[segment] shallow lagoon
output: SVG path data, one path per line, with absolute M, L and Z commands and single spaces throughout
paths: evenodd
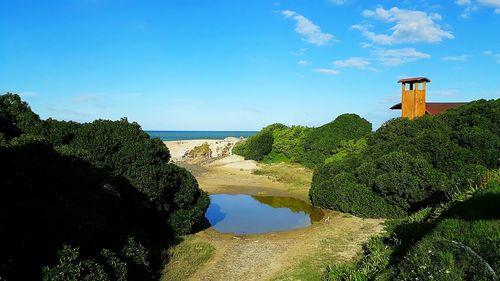
M 208 220 L 214 229 L 221 233 L 252 234 L 281 231 L 301 228 L 309 226 L 312 222 L 321 220 L 323 216 L 323 212 L 319 209 L 312 206 L 301 200 L 289 197 L 262 196 L 217 194 L 210 196 L 211 203 L 205 215 Z

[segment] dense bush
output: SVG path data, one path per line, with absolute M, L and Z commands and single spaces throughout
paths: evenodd
M 367 146 L 362 149 L 362 153 L 347 153 L 341 160 L 329 158 L 324 165 L 316 169 L 310 194 L 312 202 L 318 205 L 369 217 L 404 215 L 414 212 L 423 207 L 445 201 L 473 186 L 481 185 L 485 170 L 499 167 L 500 149 L 500 100 L 485 101 L 480 100 L 446 112 L 438 116 L 426 116 L 412 120 L 398 118 L 388 122 L 367 138 Z M 367 196 L 380 197 L 396 211 L 385 213 L 387 209 L 385 204 L 375 199 L 371 207 L 374 213 L 366 212 L 370 208 L 361 206 L 358 202 L 365 202 Z M 346 190 L 351 190 L 356 185 L 358 192 L 349 191 L 352 196 L 359 195 L 359 199 L 343 197 Z M 333 180 L 340 174 L 348 178 L 353 182 Z
M 322 207 L 332 209 L 361 216 L 373 216 L 377 217 L 394 216 L 404 214 L 403 210 L 397 208 L 397 206 L 392 206 L 380 196 L 373 193 L 363 184 L 357 183 L 353 175 L 342 171 L 329 181 L 323 182 L 313 190 L 310 191 L 311 196 L 315 198 L 314 205 Z M 333 188 L 336 191 L 332 192 Z
M 137 124 L 124 120 L 114 122 L 101 120 L 86 124 L 48 120 L 41 120 L 17 95 L 7 94 L 0 97 L 0 158 L 4 164 L 0 174 L 0 231 L 3 235 L 0 244 L 0 280 L 125 280 L 156 280 L 161 269 L 163 252 L 174 236 L 190 232 L 193 226 L 202 222 L 204 212 L 208 205 L 208 196 L 200 190 L 194 177 L 184 169 L 168 163 L 170 155 L 163 143 L 157 139 L 150 139 Z
M 233 149 L 233 153 L 243 156 L 247 159 L 255 160 L 259 161 L 264 159 L 268 155 L 271 153 L 273 145 L 274 139 L 274 134 L 275 130 L 279 130 L 287 127 L 282 124 L 277 123 L 268 126 L 264 128 L 259 132 L 255 135 L 250 137 L 243 143 L 236 145 Z
M 371 131 L 371 124 L 366 120 L 354 114 L 344 114 L 337 117 L 334 121 L 317 128 L 309 128 L 301 126 L 295 126 L 289 127 L 279 124 L 274 124 L 264 128 L 256 135 L 251 137 L 244 143 L 237 145 L 233 150 L 234 153 L 250 159 L 267 162 L 297 162 L 311 168 L 323 163 L 329 157 L 339 152 L 342 145 L 346 146 L 348 141 L 356 141 L 368 135 Z
M 305 165 L 311 167 L 321 164 L 339 148 L 342 141 L 352 140 L 356 140 L 364 137 L 371 133 L 372 127 L 371 123 L 355 114 L 344 114 L 339 116 L 333 121 L 329 123 L 310 131 L 305 140 L 304 143 L 305 154 L 301 161 Z
M 281 153 L 287 157 L 290 161 L 295 162 L 299 162 L 305 153 L 304 143 L 306 138 L 308 134 L 312 129 L 307 127 L 299 126 L 292 126 L 292 127 L 276 130 L 274 134 L 274 141 L 272 147 L 272 151 L 276 153 Z

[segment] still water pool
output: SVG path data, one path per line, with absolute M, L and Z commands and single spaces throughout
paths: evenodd
M 323 212 L 319 209 L 313 207 L 305 202 L 295 198 L 285 197 L 263 196 L 218 194 L 210 196 L 211 203 L 205 215 L 208 220 L 214 229 L 222 233 L 249 234 L 272 232 L 301 228 L 309 226 L 314 221 L 320 221 L 323 217 Z

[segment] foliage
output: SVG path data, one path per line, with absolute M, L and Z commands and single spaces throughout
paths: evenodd
M 305 153 L 300 162 L 309 167 L 315 166 L 324 163 L 325 159 L 332 155 L 340 146 L 342 141 L 352 140 L 356 140 L 364 137 L 371 133 L 372 127 L 371 123 L 355 114 L 342 114 L 336 118 L 333 122 L 329 123 L 310 131 L 305 140 L 304 145 Z
M 492 280 L 500 270 L 500 210 L 496 207 L 500 201 L 500 184 L 490 184 L 488 188 L 479 192 L 471 198 L 455 205 L 442 215 L 442 219 L 431 232 L 411 248 L 401 261 L 397 274 L 398 278 L 426 278 L 430 275 L 437 279 L 458 280 Z
M 272 150 L 274 139 L 274 134 L 275 130 L 279 130 L 287 127 L 282 124 L 277 123 L 268 126 L 264 128 L 254 136 L 249 137 L 247 141 L 238 145 L 233 148 L 233 153 L 243 156 L 247 159 L 255 160 L 259 161 L 264 159 Z
M 488 101 L 480 100 L 446 112 L 438 116 L 424 116 L 411 121 L 407 119 L 395 119 L 388 122 L 367 138 L 367 146 L 361 148 L 360 154 L 354 149 L 345 155 L 337 154 L 330 158 L 321 166 L 315 170 L 310 194 L 313 204 L 367 217 L 395 217 L 412 213 L 428 206 L 446 202 L 470 189 L 484 184 L 484 177 L 487 169 L 499 168 L 500 150 L 500 99 Z M 368 207 L 362 205 L 372 198 L 376 198 Z
M 325 159 L 324 163 L 326 164 L 343 160 L 345 158 L 350 155 L 358 155 L 364 152 L 367 146 L 366 139 L 362 138 L 357 140 L 353 139 L 345 141 L 345 140 L 340 142 L 340 146 L 335 150 L 333 151 L 333 155 L 326 159 Z
M 40 120 L 17 95 L 7 94 L 0 97 L 0 158 L 8 164 L 0 170 L 0 231 L 3 235 L 0 245 L 0 279 L 15 280 L 88 280 L 155 280 L 163 261 L 162 252 L 172 241 L 173 236 L 189 233 L 196 225 L 203 223 L 203 214 L 209 203 L 208 196 L 200 190 L 194 177 L 184 169 L 168 163 L 170 157 L 169 152 L 159 139 L 152 139 L 135 123 L 130 123 L 125 119 L 118 121 L 97 120 L 91 123 L 82 124 L 52 120 Z
M 210 157 L 211 153 L 211 151 L 210 147 L 208 143 L 204 143 L 200 145 L 195 147 L 187 152 L 184 157 L 186 157 L 186 156 L 191 159 L 195 159 L 200 158 L 206 159 Z
M 79 249 L 66 246 L 59 252 L 59 262 L 54 268 L 44 267 L 42 274 L 42 280 L 47 281 L 77 281 L 81 280 L 88 281 L 101 281 L 110 280 L 105 272 L 104 267 L 92 259 L 81 259 L 79 256 Z
M 233 153 L 243 156 L 247 159 L 251 159 L 268 163 L 291 162 L 300 163 L 310 168 L 312 168 L 323 163 L 327 158 L 337 153 L 337 157 L 342 157 L 351 152 L 358 153 L 364 149 L 364 141 L 358 142 L 358 140 L 368 135 L 371 131 L 371 124 L 366 120 L 354 114 L 344 114 L 337 117 L 334 121 L 317 128 L 309 128 L 301 126 L 295 126 L 287 127 L 281 124 L 274 124 L 264 128 L 256 135 L 249 138 L 246 142 L 236 145 L 233 149 Z
M 436 218 L 431 215 L 435 210 L 431 208 L 427 208 L 423 211 L 405 220 L 395 220 L 386 222 L 386 232 L 370 240 L 364 247 L 365 250 L 362 259 L 355 263 L 346 265 L 334 265 L 329 267 L 329 272 L 326 277 L 327 280 L 497 280 L 500 267 L 500 211 L 497 207 L 500 201 L 500 186 L 498 182 L 492 181 L 484 188 L 478 191 L 471 197 L 462 202 L 456 201 Z
M 301 158 L 305 153 L 304 143 L 307 135 L 312 129 L 306 127 L 300 126 L 294 126 L 284 129 L 276 130 L 274 134 L 274 141 L 272 147 L 272 153 L 280 153 L 286 156 L 290 161 L 295 162 L 299 162 Z
M 262 159 L 261 163 L 267 164 L 280 163 L 290 163 L 291 161 L 286 155 L 282 153 L 278 153 L 274 151 L 272 151 Z
M 398 216 L 404 212 L 389 204 L 380 196 L 373 194 L 365 185 L 357 183 L 352 174 L 343 172 L 338 174 L 332 180 L 323 182 L 310 191 L 310 195 L 313 200 L 313 204 L 320 207 L 333 209 L 348 213 L 351 213 L 360 216 L 373 216 L 377 217 L 392 216 Z

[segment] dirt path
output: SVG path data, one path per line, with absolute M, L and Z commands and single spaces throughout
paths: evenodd
M 215 247 L 215 253 L 211 260 L 192 276 L 189 280 L 217 281 L 222 280 L 318 280 L 326 265 L 333 262 L 349 261 L 361 250 L 360 245 L 375 233 L 381 231 L 380 220 L 365 220 L 332 212 L 327 215 L 328 219 L 304 229 L 275 233 L 255 235 L 237 236 L 218 233 L 211 229 L 196 234 L 194 239 L 207 242 Z M 294 279 L 305 274 L 307 279 Z
M 218 281 L 245 280 L 319 280 L 328 264 L 352 260 L 361 249 L 361 245 L 373 235 L 382 231 L 381 220 L 363 219 L 332 211 L 325 211 L 325 216 L 323 220 L 303 229 L 263 234 L 237 236 L 229 234 L 221 234 L 210 228 L 190 236 L 190 242 L 208 243 L 215 249 L 211 258 L 203 264 L 189 277 L 174 277 L 164 276 L 163 280 L 172 280 L 182 278 L 189 280 Z M 253 161 L 246 161 L 235 155 L 220 160 L 199 164 L 179 163 L 194 174 L 203 189 L 212 194 L 220 193 L 288 196 L 308 200 L 307 194 L 310 184 L 310 175 L 305 174 L 305 183 L 295 184 L 275 180 L 280 178 L 279 173 L 288 176 L 297 174 L 300 167 L 292 166 L 272 168 L 273 175 L 256 175 L 252 171 L 269 167 L 261 167 Z M 168 266 L 192 266 L 174 260 Z

